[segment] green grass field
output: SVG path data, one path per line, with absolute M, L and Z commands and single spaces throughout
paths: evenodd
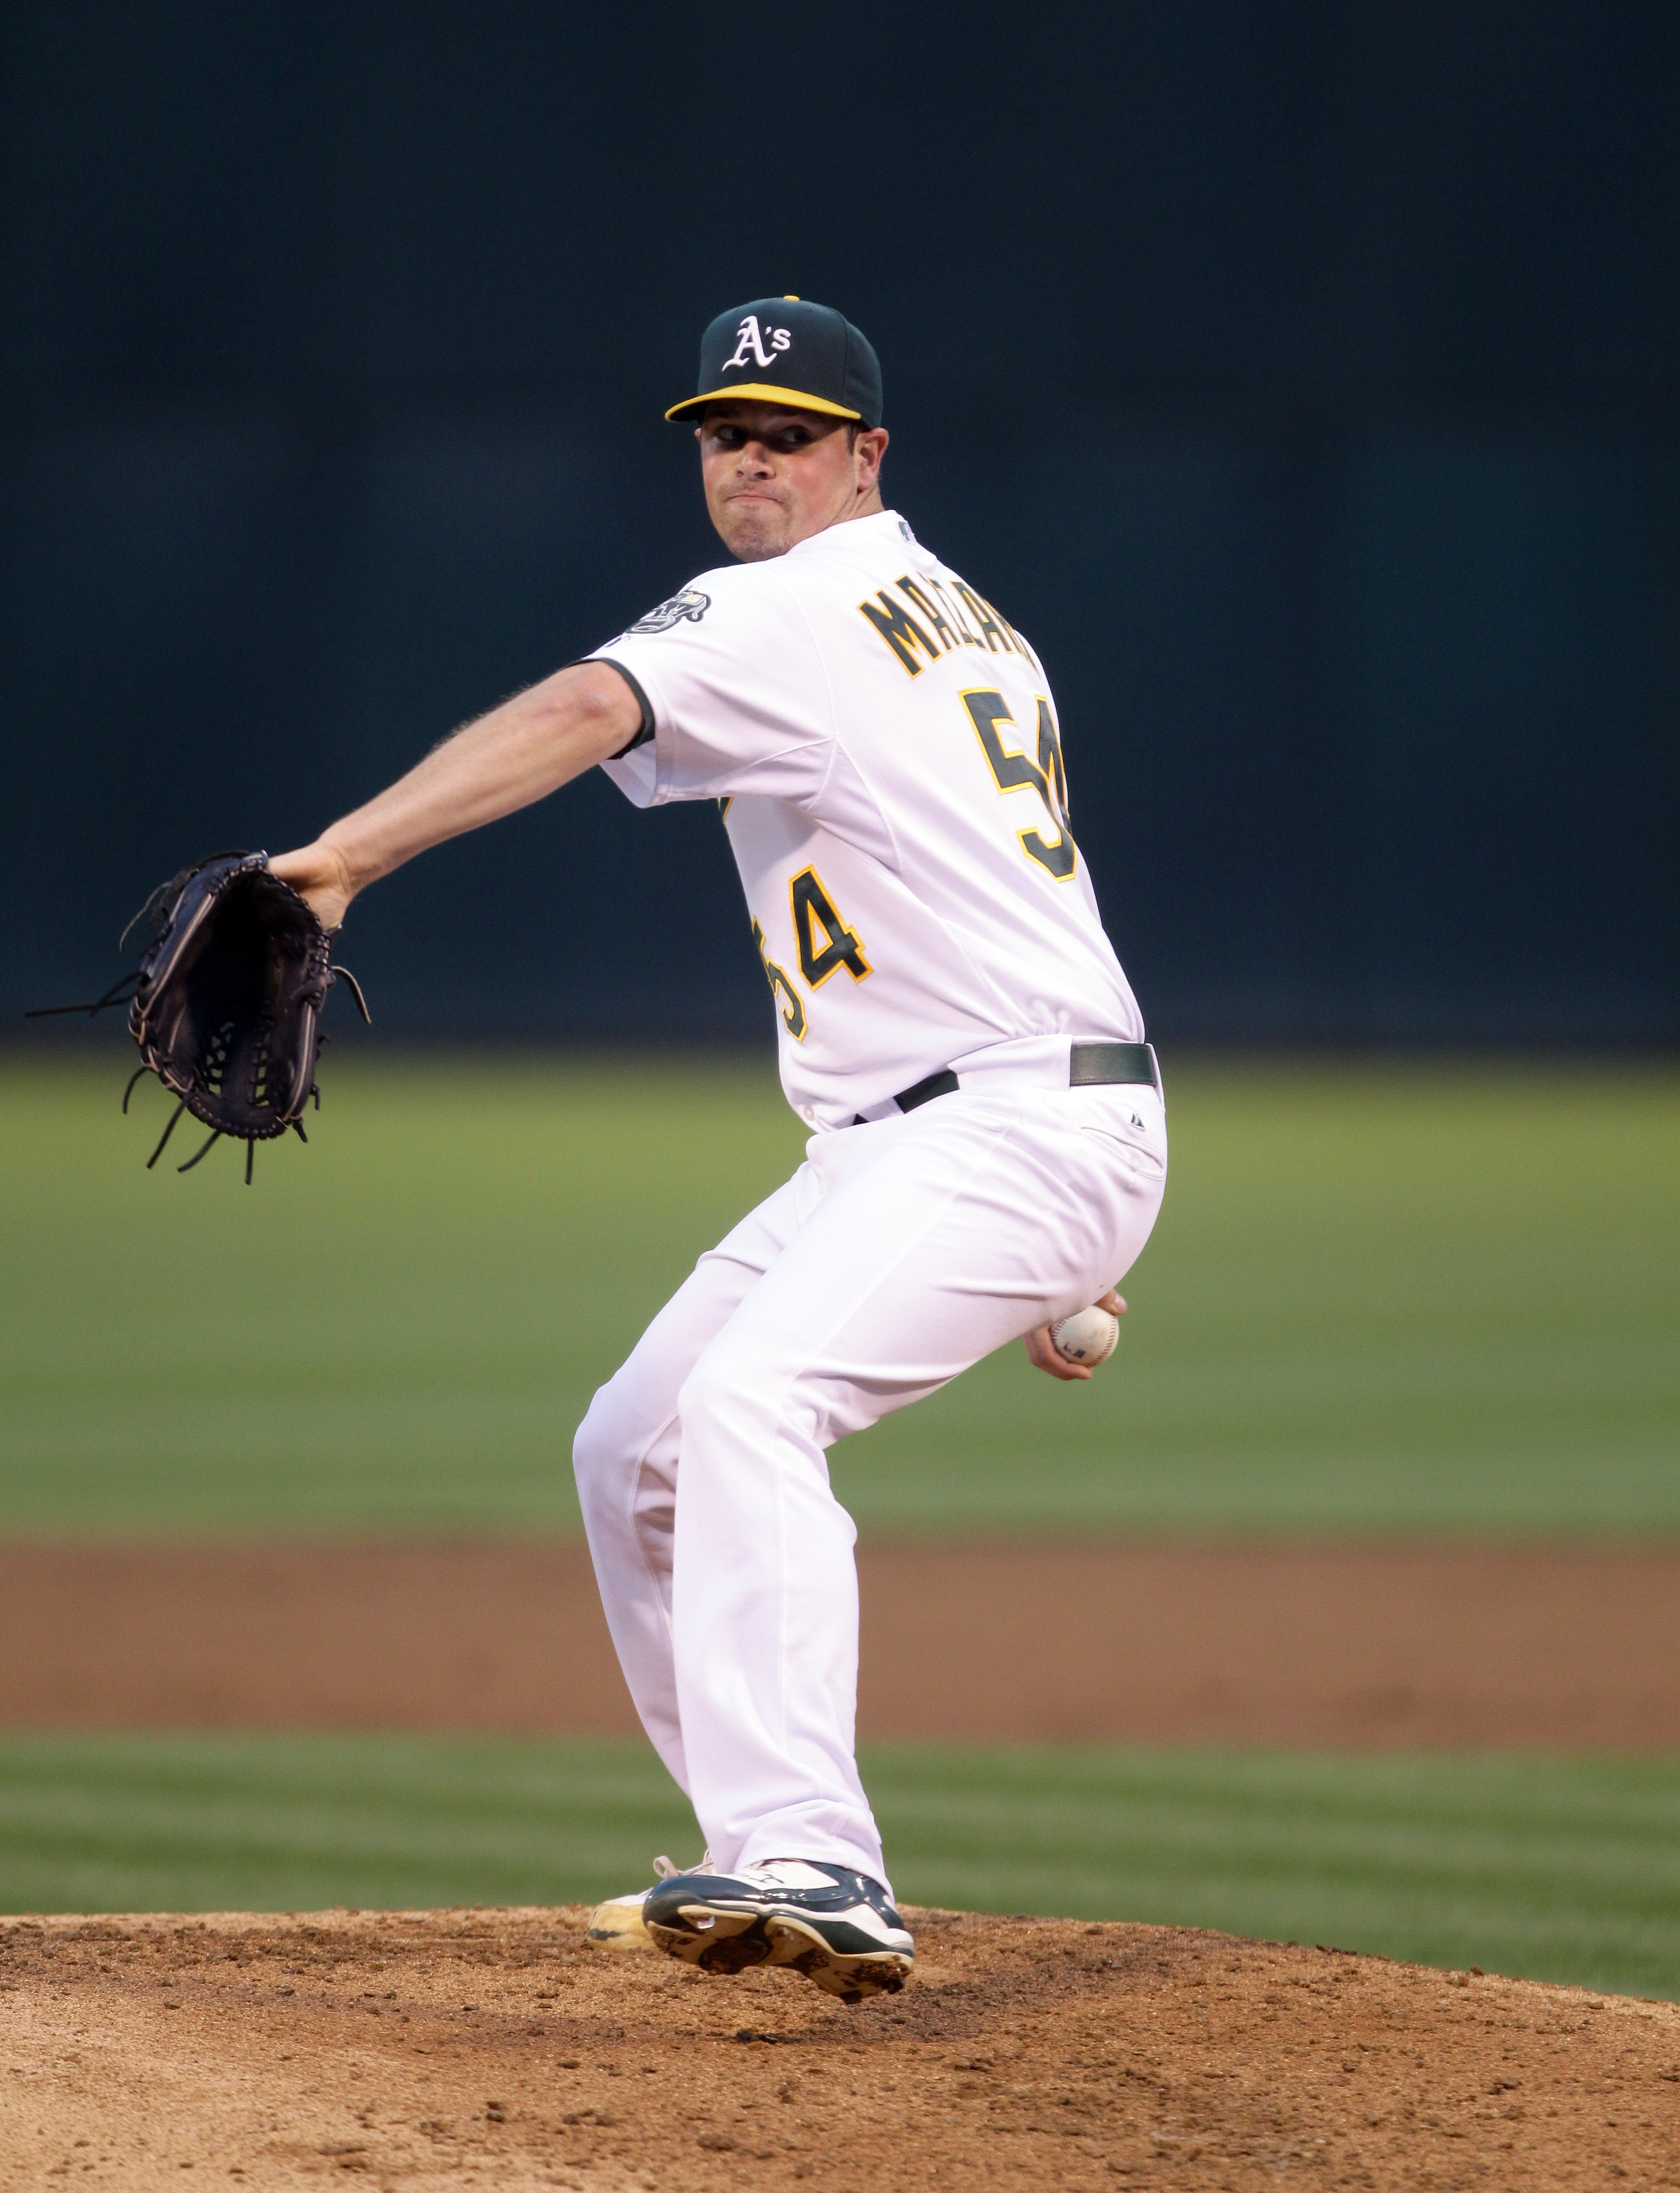
M 766 1061 L 328 1059 L 311 1144 L 260 1150 L 251 1191 L 228 1149 L 184 1179 L 142 1164 L 168 1112 L 153 1083 L 117 1114 L 129 1053 L 0 1067 L 5 1257 L 0 1284 L 0 1529 L 64 1532 L 569 1530 L 574 1524 L 569 1441 L 587 1399 L 699 1251 L 797 1163 L 801 1139 Z M 1054 1387 L 1007 1350 L 936 1398 L 836 1451 L 835 1482 L 866 1529 L 890 1533 L 1005 1529 L 1651 1533 L 1680 1529 L 1680 1071 L 1485 1065 L 1239 1065 L 1168 1061 L 1172 1177 L 1157 1234 L 1129 1281 L 1121 1353 L 1089 1387 Z
M 1680 1997 L 1680 1761 L 1387 1759 L 1195 1752 L 970 1751 L 921 1747 L 873 1752 L 865 1761 L 902 1897 L 948 1906 L 1194 1924 L 1648 1995 Z M 640 1744 L 254 1736 L 0 1738 L 0 1910 L 368 1908 L 586 1900 L 642 1884 L 654 1851 L 693 1859 L 698 1839 L 686 1807 Z
M 185 1179 L 142 1164 L 167 1112 L 155 1086 L 117 1114 L 126 1055 L 1 1066 L 0 1531 L 92 1533 L 563 1532 L 575 1526 L 569 1442 L 588 1397 L 700 1251 L 798 1162 L 800 1136 L 765 1065 L 730 1059 L 329 1060 L 311 1145 L 261 1151 L 251 1192 L 226 1151 Z M 1499 1066 L 1222 1064 L 1168 1064 L 1173 1168 L 1162 1225 L 1133 1277 L 1120 1354 L 1089 1387 L 1054 1387 L 1011 1350 L 834 1455 L 835 1483 L 865 1527 L 883 1535 L 997 1530 L 1654 1534 L 1680 1530 L 1680 1071 Z M 986 1908 L 1175 1921 L 1680 1997 L 1680 1762 L 920 1749 L 877 1754 L 869 1770 L 906 1898 Z M 634 1882 L 643 1852 L 693 1853 L 693 1823 L 644 1747 L 392 1738 L 0 1737 L 0 1908 L 276 1908 L 587 1898 Z

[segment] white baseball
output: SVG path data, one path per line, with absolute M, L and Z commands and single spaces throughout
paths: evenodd
M 1107 1309 L 1094 1306 L 1062 1319 L 1052 1327 L 1052 1339 L 1059 1353 L 1067 1360 L 1094 1367 L 1106 1361 L 1117 1347 L 1119 1327 L 1117 1318 Z

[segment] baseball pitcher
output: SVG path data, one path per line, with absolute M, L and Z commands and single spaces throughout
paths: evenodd
M 702 1864 L 602 1908 L 596 1935 L 643 1942 L 717 1973 L 784 1964 L 849 2002 L 902 1986 L 914 1960 L 853 1753 L 859 1629 L 853 1523 L 831 1492 L 825 1457 L 834 1441 L 927 1394 L 1014 1337 L 1050 1375 L 1089 1377 L 1052 1338 L 1058 1322 L 1100 1303 L 1141 1251 L 1162 1201 L 1167 1158 L 1163 1093 L 1138 1007 L 1100 923 L 1085 858 L 1071 834 L 1060 724 L 1040 660 L 1005 614 L 941 561 L 882 500 L 883 394 L 875 351 L 836 310 L 783 296 L 725 312 L 704 334 L 698 389 L 666 415 L 694 421 L 709 514 L 731 556 L 601 648 L 464 728 L 385 793 L 271 866 L 334 929 L 356 893 L 429 847 L 536 801 L 597 765 L 638 806 L 699 799 L 720 802 L 777 1022 L 782 1085 L 810 1135 L 799 1170 L 701 1260 L 592 1404 L 574 1441 L 576 1481 L 606 1615 L 643 1726 L 694 1809 L 707 1844 Z

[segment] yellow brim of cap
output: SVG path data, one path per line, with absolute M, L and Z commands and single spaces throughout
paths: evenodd
M 862 414 L 824 398 L 778 385 L 746 383 L 717 389 L 683 400 L 664 414 L 668 421 L 689 415 L 709 403 L 733 399 L 772 403 L 791 409 L 810 410 L 848 420 L 861 420 Z

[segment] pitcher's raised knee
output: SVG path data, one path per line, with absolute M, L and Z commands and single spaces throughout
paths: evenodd
M 614 1393 L 620 1382 L 615 1379 L 598 1389 L 574 1436 L 572 1459 L 580 1498 L 586 1515 L 594 1502 L 615 1491 L 636 1469 L 638 1452 L 624 1394 Z
M 743 1360 L 741 1352 L 725 1337 L 713 1342 L 701 1354 L 679 1390 L 677 1409 L 684 1456 L 705 1446 L 712 1434 L 738 1439 L 762 1432 L 767 1417 L 774 1420 L 774 1411 L 767 1407 L 763 1371 Z

